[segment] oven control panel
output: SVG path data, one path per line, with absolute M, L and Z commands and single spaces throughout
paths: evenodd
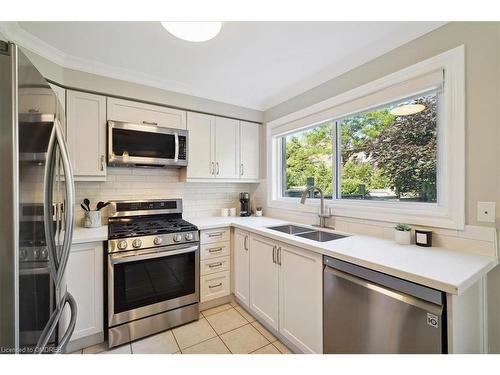
M 163 246 L 175 245 L 199 241 L 199 231 L 187 231 L 183 232 L 146 236 L 125 238 L 121 239 L 108 240 L 108 252 L 111 253 L 123 251 L 135 250 Z

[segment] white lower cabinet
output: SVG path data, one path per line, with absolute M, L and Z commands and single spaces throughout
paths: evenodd
M 274 329 L 278 330 L 278 309 L 279 297 L 278 293 L 279 287 L 279 266 L 274 260 L 276 244 L 274 241 L 258 236 L 251 236 L 250 245 L 249 269 L 250 273 L 250 308 L 256 315 Z
M 286 245 L 280 245 L 278 249 L 278 256 L 280 264 L 279 293 L 279 331 L 291 342 L 305 352 L 314 353 L 322 353 L 322 321 L 322 274 L 323 266 L 322 255 Z
M 251 235 L 249 250 L 250 309 L 256 317 L 275 329 L 304 353 L 322 353 L 322 255 L 284 244 L 261 236 Z M 240 276 L 236 275 L 235 280 Z
M 229 296 L 231 292 L 231 284 L 230 271 L 231 267 L 230 236 L 230 228 L 216 228 L 218 229 L 204 230 L 200 232 L 200 302 L 205 302 L 222 297 Z
M 202 276 L 200 278 L 200 302 L 206 302 L 218 298 L 226 296 L 230 294 L 230 271 L 220 272 Z
M 238 298 L 240 303 L 249 308 L 249 292 L 250 288 L 249 271 L 249 256 L 250 236 L 248 232 L 245 232 L 235 228 L 234 235 L 234 295 Z
M 103 332 L 103 247 L 102 242 L 72 244 L 70 255 L 67 264 L 66 275 L 67 289 L 75 299 L 77 306 L 77 316 L 76 325 L 72 336 L 69 342 L 92 335 Z

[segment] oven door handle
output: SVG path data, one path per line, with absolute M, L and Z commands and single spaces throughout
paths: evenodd
M 110 260 L 112 264 L 116 264 L 132 262 L 163 257 L 166 257 L 181 254 L 197 251 L 199 246 L 191 246 L 186 248 L 182 248 L 177 250 L 166 251 L 162 251 L 150 252 L 138 255 L 128 255 L 122 256 L 110 255 Z

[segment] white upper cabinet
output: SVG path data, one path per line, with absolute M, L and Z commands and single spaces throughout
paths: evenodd
M 160 106 L 142 103 L 128 100 L 113 98 L 109 97 L 107 105 L 107 119 L 112 120 L 140 124 L 145 124 L 156 125 L 162 127 L 171 128 L 186 129 L 186 111 Z
M 258 181 L 259 177 L 260 149 L 260 125 L 211 115 L 187 112 L 187 127 L 189 134 L 188 166 L 185 175 L 186 179 L 223 180 L 234 182 L 247 182 Z
M 249 254 L 250 238 L 249 233 L 236 229 L 234 232 L 234 293 L 240 303 L 249 308 L 249 292 L 250 288 L 249 271 Z
M 215 116 L 189 112 L 187 114 L 188 146 L 188 159 L 187 178 L 214 178 L 215 164 L 214 160 L 215 154 Z
M 260 124 L 241 121 L 240 122 L 240 178 L 245 179 L 255 180 L 259 179 L 260 148 Z
M 220 117 L 216 117 L 215 122 L 216 126 L 215 135 L 215 160 L 216 166 L 215 170 L 216 178 L 231 179 L 239 178 L 239 122 L 236 120 Z
M 106 97 L 99 95 L 70 90 L 67 90 L 67 142 L 71 160 L 73 164 L 75 179 L 86 180 L 104 180 L 106 175 Z

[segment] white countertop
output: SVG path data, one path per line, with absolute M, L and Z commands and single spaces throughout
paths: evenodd
M 494 257 L 488 257 L 452 250 L 436 247 L 421 247 L 414 245 L 398 245 L 393 241 L 362 235 L 351 235 L 345 238 L 323 243 L 275 231 L 267 228 L 274 225 L 286 224 L 291 222 L 264 217 L 208 217 L 204 218 L 188 218 L 189 221 L 198 226 L 199 230 L 231 226 L 263 235 L 280 241 L 362 266 L 454 294 L 460 294 L 464 291 L 497 265 L 498 259 Z M 301 224 L 295 224 L 301 226 L 309 226 Z
M 72 242 L 73 244 L 93 242 L 107 241 L 108 237 L 108 229 L 107 224 L 98 228 L 87 228 L 76 226 L 74 227 L 73 234 Z
M 266 236 L 273 239 L 312 251 L 363 266 L 398 277 L 454 294 L 460 294 L 498 264 L 498 258 L 488 257 L 437 247 L 426 248 L 413 245 L 399 245 L 392 241 L 364 235 L 351 235 L 345 238 L 323 243 L 314 241 L 268 229 L 267 227 L 292 222 L 265 217 L 210 217 L 198 218 L 186 218 L 201 230 L 231 226 Z M 86 228 L 78 227 L 74 228 L 72 244 L 91 242 L 106 241 L 108 237 L 108 229 L 106 225 L 98 228 Z M 300 226 L 311 227 L 303 224 L 292 223 Z

